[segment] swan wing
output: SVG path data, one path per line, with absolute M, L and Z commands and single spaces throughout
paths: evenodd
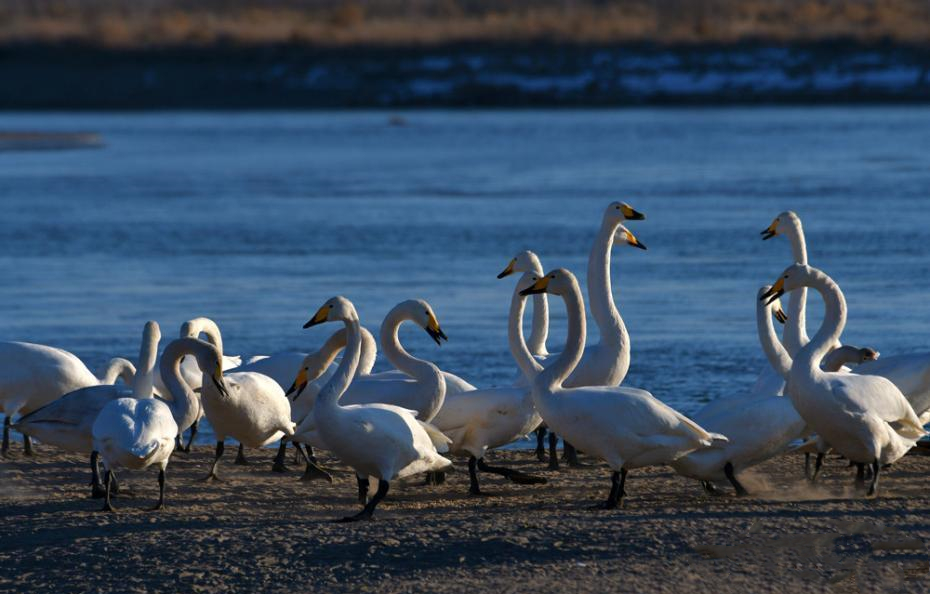
M 887 423 L 896 425 L 895 430 L 904 437 L 922 437 L 925 433 L 922 424 L 913 409 L 898 388 L 889 380 L 880 376 L 866 376 L 855 374 L 838 374 L 831 374 L 831 392 L 834 399 L 843 409 L 853 414 L 871 414 Z

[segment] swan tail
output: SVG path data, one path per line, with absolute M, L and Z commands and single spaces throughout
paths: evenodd
M 424 428 L 432 443 L 438 453 L 444 453 L 448 452 L 453 441 L 432 424 L 422 421 L 418 421 L 420 425 Z
M 917 420 L 906 417 L 892 424 L 896 433 L 897 433 L 902 437 L 910 439 L 919 439 L 927 435 L 919 419 Z
M 918 418 L 919 422 L 923 425 L 927 425 L 930 421 L 930 410 L 928 410 L 921 414 Z
M 725 435 L 717 433 L 709 433 L 710 439 L 711 437 L 711 441 L 707 446 L 713 448 L 719 448 L 724 447 L 728 442 L 729 444 L 729 439 Z
M 721 447 L 729 441 L 727 437 L 721 434 L 708 432 L 695 422 L 684 415 L 679 415 L 680 421 L 686 428 L 703 446 L 710 447 Z

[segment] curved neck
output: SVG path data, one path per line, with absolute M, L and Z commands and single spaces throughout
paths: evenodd
M 763 350 L 772 368 L 783 378 L 787 380 L 792 364 L 792 360 L 785 348 L 778 339 L 773 326 L 771 311 L 772 306 L 766 304 L 757 298 L 756 312 L 758 336 Z
M 799 350 L 810 341 L 806 329 L 806 310 L 807 288 L 800 288 L 791 292 L 789 298 L 788 317 L 783 336 L 784 345 L 791 357 L 796 357 Z M 790 243 L 794 262 L 804 265 L 808 265 L 808 259 L 805 239 L 800 220 L 792 217 L 785 234 Z
M 389 362 L 397 369 L 419 381 L 427 381 L 433 379 L 440 373 L 438 369 L 433 363 L 414 357 L 407 352 L 400 343 L 398 333 L 401 323 L 408 319 L 403 312 L 395 308 L 388 313 L 381 326 L 380 333 L 381 348 Z
M 376 361 L 377 353 L 377 344 L 372 334 L 364 326 L 360 326 L 361 344 L 360 360 L 356 374 L 361 376 L 370 375 L 372 369 Z
M 98 375 L 101 384 L 112 385 L 120 378 L 127 386 L 132 386 L 136 370 L 134 364 L 128 360 L 121 357 L 115 357 L 110 360 L 105 368 L 104 367 Z
M 343 357 L 335 373 L 318 394 L 314 407 L 314 412 L 322 412 L 335 410 L 339 407 L 338 400 L 349 386 L 358 368 L 361 352 L 361 336 L 358 318 L 345 320 L 345 333 L 346 347 Z
M 547 294 L 533 294 L 533 308 L 532 327 L 530 335 L 527 341 L 528 347 L 532 355 L 539 356 L 544 356 L 548 355 L 546 344 L 548 333 L 549 315 Z M 544 273 L 540 270 L 536 275 L 540 276 Z M 521 321 L 523 312 L 520 312 Z M 521 304 L 524 300 L 520 298 Z M 532 276 L 535 273 L 528 273 Z M 523 276 L 527 276 L 526 272 Z
M 599 344 L 615 347 L 620 355 L 628 360 L 630 347 L 627 330 L 614 302 L 612 291 L 610 266 L 611 262 L 611 251 L 614 241 L 614 236 L 619 224 L 604 220 L 592 247 L 589 258 L 587 272 L 587 284 L 591 313 L 598 327 L 600 336 Z
M 577 282 L 573 280 L 571 289 L 562 295 L 567 309 L 567 321 L 568 329 L 565 348 L 553 364 L 544 369 L 537 377 L 535 381 L 551 390 L 560 387 L 562 383 L 576 367 L 582 356 L 584 348 L 586 333 L 585 311 L 582 297 Z
M 862 359 L 861 349 L 857 347 L 849 345 L 846 345 L 835 348 L 823 357 L 821 366 L 824 371 L 831 372 L 837 372 L 845 365 L 850 363 L 857 364 L 861 363 Z
M 347 345 L 347 331 L 343 328 L 333 333 L 318 350 L 307 355 L 303 360 L 301 367 L 307 370 L 308 381 L 313 381 L 321 376 L 333 362 L 338 354 Z
M 809 373 L 819 372 L 821 360 L 837 342 L 845 326 L 846 320 L 846 304 L 844 295 L 836 283 L 825 274 L 813 269 L 809 279 L 805 284 L 817 290 L 825 301 L 825 309 L 823 322 L 815 335 L 807 345 L 802 348 L 795 360 L 796 364 L 800 363 Z
M 141 346 L 137 370 L 132 382 L 133 393 L 135 398 L 152 398 L 154 387 L 154 370 L 157 354 L 158 343 L 160 338 L 157 332 L 152 332 L 147 330 L 143 338 L 143 342 Z
M 516 284 L 512 297 L 508 319 L 508 340 L 511 354 L 528 382 L 532 383 L 535 377 L 543 370 L 543 366 L 536 360 L 524 340 L 522 324 L 525 311 L 525 298 L 519 294 L 521 290 L 531 284 L 531 280 L 536 274 L 527 271 Z
M 210 356 L 220 357 L 221 355 L 215 347 L 195 338 L 183 338 L 175 340 L 168 344 L 162 354 L 159 368 L 164 384 L 168 391 L 168 399 L 164 400 L 171 410 L 175 420 L 186 418 L 193 409 L 200 407 L 197 397 L 181 376 L 180 367 L 181 359 L 186 355 L 202 356 L 212 350 L 215 354 Z M 200 370 L 206 375 L 209 371 Z
M 200 317 L 187 321 L 182 328 L 182 338 L 188 337 L 197 338 L 201 334 L 205 335 L 208 342 L 215 346 L 222 357 L 224 352 L 222 336 L 218 326 L 213 320 L 205 317 Z

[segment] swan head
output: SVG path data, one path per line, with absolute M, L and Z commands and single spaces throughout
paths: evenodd
M 777 300 L 785 293 L 806 285 L 803 283 L 814 273 L 810 266 L 795 263 L 787 268 L 773 285 L 764 293 L 760 296 L 760 300 L 767 304 L 771 304 Z
M 797 214 L 792 211 L 786 211 L 779 214 L 767 228 L 760 233 L 763 240 L 767 240 L 778 235 L 784 234 L 790 228 L 796 228 L 800 227 L 800 219 Z
M 859 363 L 867 361 L 878 360 L 880 356 L 880 352 L 876 350 L 869 348 L 858 348 L 859 358 Z
M 441 340 L 449 340 L 441 328 L 432 308 L 425 300 L 419 299 L 405 301 L 399 304 L 394 308 L 394 312 L 400 313 L 403 318 L 410 320 L 423 328 L 427 333 L 437 344 L 441 346 Z
M 157 344 L 161 340 L 160 325 L 155 321 L 147 321 L 144 327 L 143 336 L 143 343 L 153 343 Z
M 761 303 L 764 301 L 764 297 L 768 294 L 772 287 L 771 285 L 765 285 L 758 290 L 757 295 L 759 301 L 759 305 L 763 310 L 771 307 L 773 317 L 781 324 L 785 324 L 788 318 L 787 314 L 783 310 L 780 298 L 776 298 L 774 301 L 767 303 Z
M 353 304 L 346 298 L 341 296 L 337 296 L 329 299 L 321 306 L 310 320 L 304 324 L 303 328 L 309 328 L 326 322 L 343 321 L 358 321 L 358 316 Z
M 543 272 L 540 260 L 536 254 L 529 250 L 524 250 L 513 257 L 505 269 L 497 275 L 498 280 L 518 272 L 529 272 L 537 274 L 541 276 Z
M 309 383 L 308 374 L 308 367 L 302 367 L 298 373 L 292 385 L 288 388 L 285 394 L 286 397 L 291 398 L 292 401 L 296 401 Z M 294 394 L 293 398 L 290 397 Z
M 605 221 L 618 224 L 628 220 L 645 220 L 645 215 L 635 210 L 628 203 L 616 201 L 610 204 L 605 211 L 604 218 Z
M 560 296 L 573 292 L 580 292 L 576 278 L 569 270 L 562 268 L 554 270 L 539 278 L 529 287 L 520 291 L 519 295 L 524 296 L 541 293 L 547 293 Z
M 645 245 L 638 240 L 625 226 L 619 225 L 614 236 L 614 241 L 625 243 L 630 246 L 645 250 L 647 249 Z
M 199 348 L 193 347 L 189 347 L 188 352 L 192 352 L 201 371 L 205 375 L 209 375 L 212 382 L 220 393 L 225 397 L 229 398 L 229 393 L 227 389 L 223 375 L 223 358 L 219 349 L 210 343 L 197 338 L 184 338 L 178 340 L 185 341 L 195 341 Z

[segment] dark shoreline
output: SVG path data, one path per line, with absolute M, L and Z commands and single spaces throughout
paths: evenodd
M 930 46 L 842 41 L 782 44 L 759 42 L 690 45 L 517 43 L 511 44 L 464 43 L 410 47 L 381 46 L 324 47 L 292 44 L 257 46 L 225 45 L 122 49 L 66 44 L 0 46 L 0 77 L 9 84 L 0 85 L 0 110 L 300 109 L 363 108 L 559 108 L 665 106 L 864 104 L 909 104 L 930 102 Z

